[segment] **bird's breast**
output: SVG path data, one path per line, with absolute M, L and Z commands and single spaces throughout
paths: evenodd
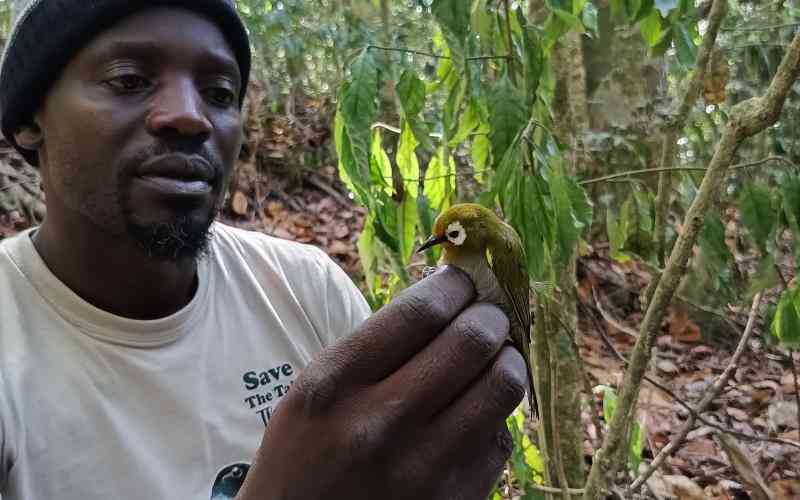
M 441 264 L 453 265 L 465 271 L 470 277 L 476 289 L 477 295 L 476 301 L 492 303 L 504 307 L 507 305 L 505 292 L 488 263 L 486 259 L 483 255 L 471 256 L 460 256 L 455 258 L 448 256 L 443 256 L 440 263 Z

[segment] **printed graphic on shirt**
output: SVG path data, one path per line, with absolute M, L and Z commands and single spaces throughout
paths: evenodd
M 290 363 L 284 363 L 264 370 L 253 370 L 245 372 L 242 377 L 244 387 L 247 392 L 244 402 L 247 409 L 255 413 L 261 420 L 266 427 L 279 400 L 287 394 L 295 378 L 295 371 Z
M 244 463 L 236 463 L 223 468 L 217 475 L 211 490 L 210 500 L 232 500 L 237 494 L 242 485 L 251 465 Z

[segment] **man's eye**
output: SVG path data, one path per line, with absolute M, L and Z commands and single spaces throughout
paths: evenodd
M 146 79 L 138 75 L 131 74 L 129 75 L 122 75 L 111 79 L 106 82 L 107 84 L 116 90 L 121 91 L 133 91 L 148 87 L 150 82 Z
M 207 94 L 212 101 L 217 104 L 223 106 L 231 106 L 234 102 L 236 98 L 235 94 L 227 88 L 219 87 L 207 89 Z

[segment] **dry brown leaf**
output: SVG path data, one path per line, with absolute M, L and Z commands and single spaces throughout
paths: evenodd
M 718 451 L 717 448 L 712 440 L 705 438 L 699 438 L 685 443 L 681 450 L 681 454 L 695 459 L 718 455 Z
M 273 236 L 284 239 L 294 240 L 295 239 L 295 235 L 290 232 L 282 227 L 280 226 L 273 231 Z
M 661 360 L 656 363 L 656 368 L 660 371 L 666 374 L 670 375 L 674 375 L 678 373 L 679 369 L 677 365 L 671 361 L 667 360 Z
M 780 432 L 786 429 L 792 429 L 797 428 L 798 423 L 797 408 L 796 404 L 786 401 L 779 401 L 770 405 L 767 412 L 769 424 L 773 431 Z
M 750 417 L 746 411 L 733 407 L 726 407 L 725 411 L 728 415 L 737 420 L 742 421 L 747 421 Z
M 774 496 L 765 483 L 752 461 L 740 447 L 733 437 L 723 434 L 717 434 L 714 439 L 725 451 L 729 458 L 731 465 L 736 471 L 741 479 L 750 487 L 754 500 L 775 500 Z
M 334 240 L 328 249 L 328 252 L 332 254 L 346 254 L 352 250 L 352 246 L 345 243 L 339 240 Z
M 694 343 L 701 341 L 701 331 L 699 326 L 689 319 L 688 312 L 684 307 L 674 307 L 670 309 L 669 324 L 669 330 L 670 334 L 676 341 L 688 343 Z
M 346 224 L 342 223 L 337 223 L 334 227 L 332 233 L 333 237 L 337 239 L 344 239 L 350 235 L 350 230 Z
M 234 213 L 238 215 L 243 216 L 247 215 L 248 211 L 249 204 L 246 196 L 240 191 L 236 191 L 232 198 L 231 207 Z
M 673 495 L 679 500 L 706 500 L 707 498 L 702 488 L 686 476 L 676 475 L 671 475 L 669 476 L 664 476 L 665 482 L 671 487 Z
M 798 442 L 800 442 L 800 431 L 798 430 L 794 430 L 790 431 L 779 434 L 780 439 L 790 440 Z
M 775 500 L 800 500 L 800 480 L 795 480 L 785 479 L 783 480 L 778 480 L 773 482 L 769 485 L 774 495 Z
M 781 378 L 781 385 L 784 392 L 789 393 L 794 393 L 796 389 L 795 390 L 794 377 L 792 371 L 786 371 Z

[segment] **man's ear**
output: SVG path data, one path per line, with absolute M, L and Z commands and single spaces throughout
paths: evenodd
M 16 142 L 20 147 L 33 151 L 37 151 L 43 142 L 43 135 L 41 129 L 38 124 L 32 123 L 34 124 L 25 125 L 18 128 L 14 133 L 14 138 Z

